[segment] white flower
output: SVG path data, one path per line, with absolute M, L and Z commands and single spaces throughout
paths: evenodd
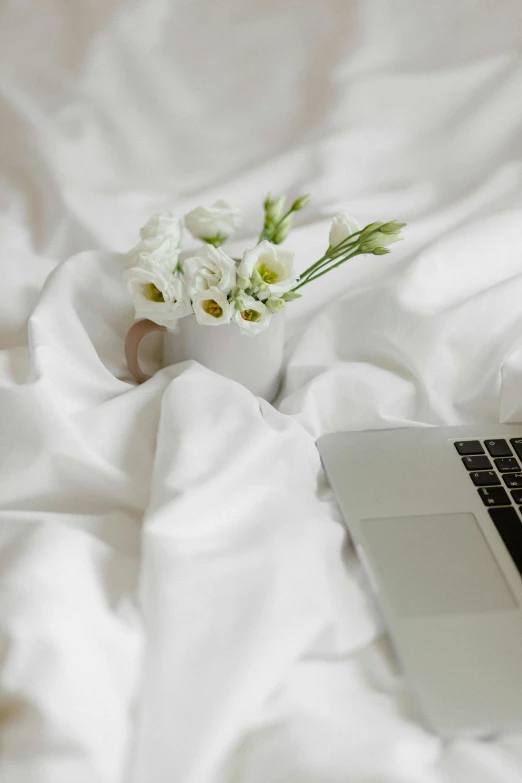
M 157 213 L 151 216 L 147 222 L 140 230 L 140 235 L 142 240 L 153 240 L 160 237 L 163 238 L 169 237 L 175 246 L 179 247 L 181 243 L 183 223 L 182 218 L 169 211 L 161 213 Z
M 249 296 L 243 295 L 240 297 L 241 305 L 241 310 L 235 312 L 234 319 L 239 326 L 241 333 L 254 336 L 268 328 L 272 315 L 269 309 L 261 302 Z
M 214 287 L 227 294 L 236 284 L 236 263 L 222 250 L 206 244 L 196 255 L 186 259 L 183 263 L 184 273 L 184 279 L 190 296 Z
M 347 214 L 339 214 L 334 217 L 332 223 L 329 235 L 329 243 L 332 248 L 347 239 L 352 234 L 359 230 L 360 226 L 355 219 Z
M 254 248 L 245 252 L 241 263 L 238 269 L 238 277 L 250 278 L 255 269 L 259 274 L 263 281 L 267 285 L 266 296 L 271 294 L 278 295 L 284 293 L 293 287 L 297 281 L 297 276 L 294 265 L 294 255 L 293 251 L 276 246 L 265 239 Z
M 192 303 L 195 315 L 199 324 L 204 325 L 216 325 L 227 324 L 230 322 L 233 312 L 233 307 L 228 301 L 225 293 L 216 287 L 211 287 L 203 291 L 196 293 L 192 298 Z
M 178 264 L 183 222 L 181 217 L 177 216 L 171 212 L 154 214 L 140 230 L 141 240 L 130 253 L 132 265 L 140 264 L 142 261 L 155 263 L 160 265 L 170 272 L 174 270 Z
M 158 264 L 142 259 L 139 265 L 127 271 L 126 275 L 128 287 L 133 299 L 137 318 L 147 318 L 159 324 L 170 328 L 174 327 L 178 319 L 191 313 L 192 309 L 189 297 L 183 281 L 180 277 L 168 272 L 165 268 Z
M 184 216 L 185 225 L 194 237 L 201 239 L 217 246 L 225 241 L 239 228 L 242 218 L 241 211 L 233 207 L 224 200 L 219 200 L 209 207 L 199 206 Z
M 166 235 L 148 239 L 141 241 L 134 249 L 131 256 L 132 264 L 137 265 L 150 263 L 162 266 L 166 271 L 171 272 L 176 268 L 179 260 L 179 248 L 174 237 Z

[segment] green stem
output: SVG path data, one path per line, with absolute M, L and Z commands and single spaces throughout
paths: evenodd
M 360 234 L 366 229 L 364 228 L 350 234 L 350 235 L 341 242 L 334 246 L 329 246 L 326 252 L 322 257 L 303 272 L 300 277 L 301 281 L 323 266 L 325 261 L 333 260 L 339 257 L 360 243 Z M 364 239 L 365 242 L 366 240 L 380 229 L 376 228 L 369 232 Z
M 267 239 L 265 233 L 267 229 L 267 218 L 265 214 L 265 220 L 262 231 L 258 239 L 257 244 L 259 244 L 263 239 Z
M 339 257 L 359 246 L 359 240 L 353 241 L 347 241 L 352 237 L 350 237 L 333 247 L 330 246 L 324 256 L 301 274 L 300 278 L 302 282 L 304 278 L 308 277 L 329 262 L 334 260 Z
M 355 252 L 344 257 L 340 261 L 335 264 L 331 265 L 314 275 L 301 282 L 295 287 L 291 290 L 294 292 L 305 285 L 317 279 L 322 276 L 328 272 L 341 265 L 346 261 L 360 254 L 358 251 Z
M 358 241 L 354 242 L 347 242 L 346 240 L 333 247 L 329 246 L 325 254 L 317 261 L 308 268 L 300 275 L 300 279 L 302 280 L 318 270 L 326 261 L 326 263 L 339 257 L 349 250 L 358 245 Z
M 267 216 L 265 212 L 265 219 L 262 231 L 258 239 L 257 244 L 258 244 L 265 239 L 267 239 L 266 230 L 267 232 Z
M 291 207 L 280 219 L 274 226 L 274 228 L 272 233 L 275 234 L 277 230 L 280 226 L 283 221 L 292 214 L 294 210 Z
M 301 279 L 305 278 L 309 274 L 313 272 L 317 267 L 321 265 L 321 263 L 330 258 L 330 253 L 329 255 L 330 247 L 329 247 L 326 253 L 317 261 L 305 270 L 300 276 Z
M 355 244 L 353 238 L 357 236 L 359 237 L 357 240 L 357 244 L 361 244 L 361 239 L 360 235 L 366 230 L 366 227 L 354 233 L 349 236 L 342 242 L 335 246 L 333 248 L 332 258 L 338 257 L 348 249 L 351 245 Z M 373 229 L 365 235 L 363 239 L 363 243 L 367 241 L 372 235 L 380 231 L 380 226 Z
M 280 226 L 283 221 L 295 211 L 291 207 L 273 226 L 270 233 L 272 237 L 276 234 L 277 230 Z M 270 239 L 266 234 L 266 217 L 265 219 L 265 224 L 258 240 L 258 244 L 264 239 Z
M 261 233 L 258 240 L 257 244 L 259 244 L 263 240 L 268 238 L 266 233 L 267 229 L 267 220 L 265 216 L 265 221 L 262 232 Z

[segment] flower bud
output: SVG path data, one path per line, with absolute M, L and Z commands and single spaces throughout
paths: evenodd
M 389 249 L 382 247 L 377 247 L 372 251 L 374 255 L 382 255 L 387 254 L 391 252 Z
M 286 302 L 290 302 L 297 299 L 303 297 L 301 296 L 303 295 L 293 291 L 289 291 L 285 293 L 284 293 L 282 297 L 281 298 Z
M 222 244 L 240 227 L 242 220 L 242 212 L 223 200 L 219 200 L 209 207 L 200 206 L 185 215 L 184 220 L 185 226 L 193 236 L 217 247 Z
M 292 220 L 290 215 L 283 220 L 277 228 L 272 240 L 273 244 L 279 244 L 284 241 L 288 234 L 292 225 Z
M 379 231 L 385 234 L 392 234 L 400 232 L 401 229 L 406 226 L 406 223 L 402 223 L 395 221 L 390 221 L 380 226 Z
M 359 231 L 359 225 L 355 219 L 346 213 L 337 214 L 333 219 L 329 234 L 329 244 L 332 248 L 337 246 L 342 243 L 355 233 Z
M 275 199 L 274 199 L 270 193 L 265 200 L 264 205 L 266 215 L 265 220 L 265 226 L 274 225 L 283 216 L 286 199 L 286 195 L 282 194 Z
M 263 204 L 263 206 L 266 212 L 269 212 L 275 203 L 271 193 L 268 193 Z
M 267 308 L 273 313 L 279 312 L 285 308 L 286 302 L 281 298 L 271 296 L 267 299 L 265 303 Z
M 237 281 L 237 287 L 243 290 L 250 286 L 250 281 L 248 278 L 242 277 L 238 277 Z
M 399 232 L 391 234 L 384 234 L 379 231 L 368 238 L 367 241 L 361 243 L 359 247 L 359 253 L 373 253 L 376 248 L 383 248 L 387 246 L 403 239 Z
M 378 221 L 375 222 L 370 224 L 365 227 L 361 232 L 361 240 L 373 231 L 378 228 L 382 225 L 382 222 Z
M 298 211 L 304 208 L 310 199 L 310 195 L 307 194 L 297 199 L 296 199 L 292 205 L 291 210 L 293 212 Z

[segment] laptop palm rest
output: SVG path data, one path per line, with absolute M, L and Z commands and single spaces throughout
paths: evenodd
M 516 608 L 516 603 L 473 514 L 469 513 L 446 514 L 370 519 L 362 520 L 361 527 L 364 539 L 364 548 L 370 560 L 379 592 L 385 595 L 398 616 L 408 617 L 497 611 Z

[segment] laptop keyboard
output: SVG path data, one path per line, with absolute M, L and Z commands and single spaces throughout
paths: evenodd
M 488 512 L 522 577 L 522 438 L 513 438 L 508 441 L 504 439 L 486 440 L 467 440 L 454 442 L 455 447 L 484 505 L 488 507 Z

